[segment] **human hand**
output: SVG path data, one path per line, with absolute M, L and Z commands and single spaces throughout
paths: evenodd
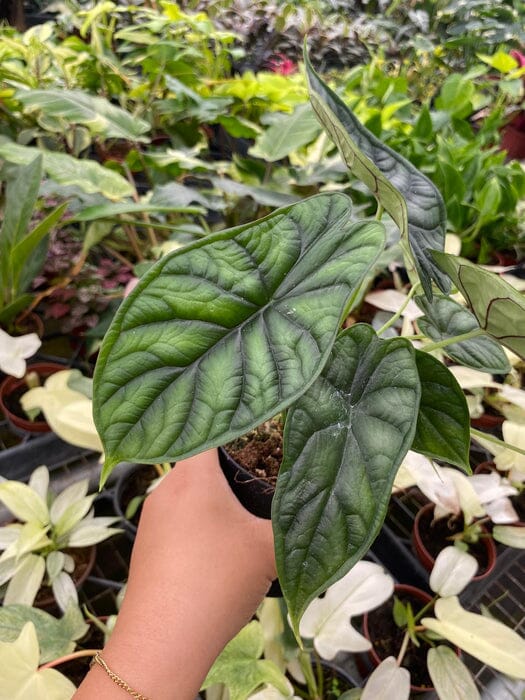
M 276 575 L 271 522 L 252 515 L 237 501 L 221 471 L 216 450 L 211 450 L 178 463 L 145 501 L 132 557 L 126 594 L 115 629 L 102 655 L 109 666 L 131 686 L 154 700 L 193 700 L 209 668 L 226 643 L 248 622 Z M 102 692 L 102 698 L 123 698 L 123 691 L 113 684 L 100 667 L 95 666 L 75 696 L 75 700 L 84 700 Z

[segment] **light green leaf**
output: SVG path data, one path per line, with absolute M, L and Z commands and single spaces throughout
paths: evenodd
M 69 221 L 73 222 L 90 221 L 101 219 L 112 219 L 124 214 L 137 213 L 176 213 L 197 214 L 206 213 L 202 207 L 192 206 L 165 206 L 152 204 L 129 202 L 118 202 L 86 207 L 72 217 Z
M 287 194 L 265 187 L 249 185 L 226 178 L 212 177 L 208 178 L 216 189 L 226 194 L 241 197 L 250 197 L 259 204 L 274 207 L 281 207 L 286 206 L 298 201 L 299 197 L 295 195 Z
M 54 598 L 60 610 L 65 611 L 69 606 L 78 606 L 78 594 L 74 583 L 70 575 L 64 571 L 61 571 L 52 583 L 52 589 Z
M 447 294 L 450 282 L 437 266 L 432 257 L 431 251 L 444 249 L 447 216 L 444 202 L 435 185 L 407 160 L 384 144 L 363 126 L 345 104 L 321 79 L 314 70 L 308 58 L 305 47 L 304 55 L 311 103 L 319 119 L 337 146 L 348 168 L 367 186 L 398 226 L 403 241 L 409 246 L 427 298 L 432 299 L 432 280 Z
M 67 543 L 69 547 L 84 547 L 96 544 L 114 535 L 123 532 L 120 529 L 107 527 L 106 523 L 99 523 L 100 518 L 93 518 L 82 521 L 72 529 L 67 539 Z
M 2 683 L 0 687 L 0 700 L 34 700 L 38 699 L 55 700 L 70 700 L 76 690 L 75 686 L 64 676 L 54 669 L 38 670 L 39 654 L 38 638 L 33 623 L 30 621 L 25 624 L 16 641 L 12 642 L 0 642 L 0 667 L 2 675 Z
M 520 549 L 525 549 L 525 528 L 521 527 L 500 525 L 496 525 L 493 529 L 493 538 L 497 541 L 508 546 Z
M 250 150 L 250 154 L 255 157 L 261 158 L 269 162 L 274 162 L 280 160 L 299 148 L 313 141 L 322 130 L 309 102 L 297 106 L 291 115 L 283 114 L 256 140 L 255 144 Z
M 410 672 L 405 668 L 398 666 L 394 657 L 388 657 L 376 668 L 370 676 L 364 688 L 361 696 L 361 700 L 408 700 L 410 693 Z
M 96 97 L 79 90 L 45 89 L 47 90 L 32 89 L 28 91 L 18 91 L 15 96 L 25 107 L 27 112 L 41 112 L 47 117 L 58 117 L 70 124 L 81 124 L 87 126 L 93 134 L 101 135 L 107 138 L 114 138 L 145 142 L 150 141 L 142 136 L 150 130 L 149 123 L 112 104 L 105 97 Z
M 425 618 L 420 622 L 428 629 L 438 634 L 471 655 L 500 672 L 521 679 L 525 679 L 525 641 L 515 632 L 497 620 L 466 611 L 461 606 L 458 597 L 441 598 L 436 602 L 434 610 L 437 619 Z
M 50 583 L 52 583 L 57 577 L 64 567 L 66 555 L 60 551 L 52 551 L 47 555 L 46 560 L 46 566 L 47 576 Z
M 44 500 L 32 489 L 27 485 L 23 483 L 12 480 L 0 482 L 0 500 L 11 513 L 19 520 L 23 522 L 34 522 L 39 525 L 43 526 L 49 523 L 49 514 L 47 506 Z
M 465 259 L 440 252 L 434 250 L 434 257 L 442 269 L 449 275 L 464 297 L 472 310 L 481 328 L 520 357 L 525 360 L 525 297 L 517 291 L 501 277 L 478 266 Z
M 27 622 L 32 622 L 36 630 L 40 649 L 39 664 L 43 664 L 72 652 L 75 647 L 75 640 L 79 639 L 87 633 L 88 626 L 84 621 L 78 607 L 71 607 L 63 617 L 59 619 L 40 609 L 25 605 L 10 605 L 0 607 L 0 642 L 14 642 L 18 637 L 22 629 Z
M 426 316 L 418 319 L 418 325 L 423 333 L 436 342 L 463 334 L 479 328 L 479 325 L 474 315 L 463 306 L 452 299 L 436 295 L 430 304 L 424 297 L 417 297 L 416 301 Z M 488 336 L 482 336 L 449 345 L 442 349 L 450 358 L 462 365 L 488 373 L 508 373 L 511 368 L 510 364 L 501 346 L 494 340 Z
M 283 449 L 284 454 L 272 507 L 277 565 L 281 585 L 293 624 L 296 629 L 301 615 L 311 600 L 344 575 L 368 550 L 384 520 L 395 474 L 413 439 L 420 397 L 420 385 L 412 344 L 401 338 L 379 340 L 370 326 L 358 324 L 340 334 L 335 343 L 330 357 L 320 377 L 289 411 L 286 419 Z
M 443 700 L 480 700 L 480 696 L 471 674 L 451 648 L 441 645 L 434 648 L 429 649 L 427 656 L 427 668 L 433 684 L 439 697 Z
M 83 479 L 69 485 L 58 494 L 51 505 L 50 512 L 50 516 L 52 524 L 56 524 L 70 506 L 74 505 L 82 501 L 87 494 L 89 485 L 89 479 Z M 82 517 L 86 514 L 84 513 L 81 517 Z
M 109 199 L 114 200 L 132 196 L 133 189 L 129 182 L 118 173 L 102 166 L 98 162 L 87 159 L 78 159 L 66 154 L 48 151 L 43 151 L 37 148 L 22 146 L 0 136 L 0 156 L 9 162 L 19 164 L 28 164 L 40 153 L 43 157 L 43 168 L 49 177 L 57 183 L 72 186 L 76 186 L 88 194 L 101 193 Z
M 28 482 L 28 484 L 43 501 L 46 502 L 49 485 L 49 470 L 45 465 L 41 465 L 32 472 Z
M 439 459 L 458 466 L 469 473 L 470 421 L 468 406 L 463 392 L 453 374 L 439 360 L 424 352 L 416 351 L 416 360 L 421 386 L 421 399 L 415 436 L 411 449 L 430 457 Z
M 45 560 L 43 556 L 32 554 L 28 554 L 23 557 L 14 575 L 9 582 L 4 597 L 3 604 L 8 605 L 16 603 L 28 605 L 32 605 L 37 594 L 42 584 L 45 573 Z
M 270 661 L 260 659 L 264 645 L 263 633 L 260 623 L 256 621 L 252 621 L 241 630 L 233 640 L 229 642 L 214 663 L 202 685 L 202 690 L 217 683 L 223 683 L 228 687 L 230 694 L 230 700 L 244 700 L 260 686 L 266 683 L 274 686 L 287 697 L 289 693 L 289 684 L 283 673 Z
M 96 494 L 92 494 L 77 501 L 69 504 L 61 515 L 56 520 L 54 529 L 56 538 L 60 538 L 67 535 L 67 533 L 71 531 L 78 522 L 88 514 L 96 497 Z
M 478 568 L 478 563 L 475 557 L 455 546 L 448 546 L 441 550 L 436 558 L 430 577 L 429 583 L 431 590 L 443 597 L 447 597 L 453 595 L 459 595 L 472 579 L 475 575 Z
M 384 232 L 375 222 L 352 224 L 349 198 L 338 193 L 317 196 L 278 211 L 257 222 L 214 234 L 168 255 L 154 265 L 120 307 L 103 343 L 94 377 L 94 416 L 106 451 L 105 477 L 114 464 L 127 458 L 153 463 L 175 460 L 231 440 L 281 411 L 305 391 L 321 370 L 329 354 L 346 307 L 381 250 Z

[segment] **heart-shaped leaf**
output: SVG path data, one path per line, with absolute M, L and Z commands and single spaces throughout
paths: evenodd
M 416 361 L 421 383 L 421 400 L 415 437 L 411 449 L 433 458 L 437 458 L 460 467 L 469 473 L 470 420 L 467 402 L 465 396 L 454 375 L 437 359 L 425 352 L 416 351 Z
M 326 362 L 346 307 L 383 246 L 384 228 L 374 222 L 351 223 L 349 198 L 339 193 L 317 196 L 277 211 L 258 222 L 215 234 L 163 258 L 146 275 L 120 307 L 103 344 L 94 378 L 94 417 L 106 451 L 105 476 L 114 464 L 124 459 L 155 463 L 175 460 L 234 439 L 294 402 L 312 383 Z
M 416 302 L 426 315 L 418 320 L 418 325 L 423 333 L 436 342 L 463 334 L 479 328 L 476 318 L 468 309 L 450 298 L 436 295 L 430 303 L 423 297 L 417 297 Z M 489 336 L 481 336 L 449 345 L 444 348 L 444 352 L 455 361 L 463 365 L 488 373 L 508 373 L 511 367 L 505 353 L 499 344 Z
M 402 238 L 410 249 L 426 296 L 432 299 L 432 280 L 447 294 L 450 286 L 449 281 L 433 260 L 431 251 L 444 249 L 447 216 L 443 199 L 434 184 L 407 160 L 384 144 L 363 126 L 347 106 L 321 79 L 313 69 L 305 49 L 304 56 L 312 106 L 318 117 L 338 148 L 347 166 L 372 192 L 397 225 Z
M 288 412 L 284 433 L 283 458 L 272 509 L 278 572 L 281 585 L 295 629 L 304 610 L 311 600 L 342 577 L 367 551 L 383 522 L 395 474 L 413 439 L 420 397 L 420 385 L 413 347 L 404 339 L 379 340 L 370 326 L 358 324 L 340 334 L 321 376 Z
M 486 332 L 520 357 L 525 360 L 525 297 L 499 276 L 480 267 L 465 259 L 438 251 L 434 251 L 434 257 L 442 269 L 449 275 L 464 297 L 475 315 L 480 327 Z

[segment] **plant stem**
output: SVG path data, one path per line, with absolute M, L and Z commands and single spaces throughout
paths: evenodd
M 408 645 L 410 638 L 408 631 L 406 631 L 403 640 L 396 662 L 397 666 L 401 666 L 402 661 L 407 650 Z
M 450 345 L 481 336 L 481 335 L 485 335 L 485 331 L 480 328 L 476 328 L 471 331 L 455 336 L 448 338 L 446 338 L 441 341 L 431 343 L 421 348 L 422 351 L 427 352 L 446 347 Z
M 72 660 L 85 657 L 93 657 L 101 649 L 89 649 L 75 652 L 60 658 L 49 662 L 39 667 L 39 670 L 47 669 L 48 668 L 52 668 L 60 664 L 65 663 Z
M 437 594 L 427 603 L 421 609 L 414 617 L 413 621 L 414 623 L 418 622 L 421 618 L 435 603 L 438 598 Z
M 404 311 L 413 297 L 419 289 L 421 285 L 418 283 L 411 288 L 405 300 L 401 306 L 395 314 L 376 332 L 377 336 L 381 336 L 383 332 L 392 326 L 402 315 Z
M 522 455 L 525 455 L 525 450 L 522 449 L 514 445 L 512 445 L 494 436 L 474 428 L 470 429 L 471 436 L 480 438 L 516 452 Z
M 382 216 L 384 212 L 384 208 L 379 202 L 378 204 L 375 218 L 379 221 L 382 219 Z

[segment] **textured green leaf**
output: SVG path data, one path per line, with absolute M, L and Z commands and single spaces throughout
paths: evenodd
M 276 212 L 258 222 L 211 235 L 161 259 L 145 276 L 120 307 L 103 343 L 94 378 L 94 417 L 106 451 L 106 471 L 125 458 L 154 463 L 172 461 L 233 439 L 284 409 L 302 394 L 320 372 L 330 352 L 345 309 L 384 244 L 384 229 L 375 222 L 351 223 L 350 200 L 339 192 L 314 197 Z
M 471 674 L 451 648 L 441 645 L 434 648 L 429 649 L 427 656 L 427 667 L 434 686 L 440 698 L 448 700 L 479 700 L 480 696 Z
M 142 203 L 128 202 L 115 202 L 106 204 L 86 207 L 69 220 L 74 222 L 87 221 L 92 221 L 101 219 L 114 218 L 123 214 L 142 213 L 176 213 L 199 214 L 206 214 L 204 207 L 192 206 L 166 206 Z
M 86 159 L 77 159 L 67 154 L 41 150 L 35 147 L 28 147 L 17 144 L 4 137 L 0 136 L 0 157 L 12 163 L 24 165 L 30 163 L 36 156 L 41 154 L 43 158 L 43 168 L 49 177 L 57 183 L 69 186 L 77 186 L 84 192 L 89 194 L 100 193 L 113 200 L 131 196 L 133 192 L 132 186 L 118 173 L 102 166 L 98 162 Z
M 250 154 L 270 162 L 278 161 L 300 147 L 310 143 L 320 132 L 320 126 L 310 104 L 297 105 L 292 115 L 284 114 L 274 123 L 256 140 L 255 144 L 250 150 Z
M 403 238 L 410 247 L 426 296 L 432 299 L 432 279 L 446 294 L 449 290 L 449 281 L 432 259 L 431 250 L 443 250 L 446 230 L 446 210 L 442 197 L 433 183 L 408 161 L 384 144 L 361 124 L 347 106 L 322 80 L 313 69 L 305 50 L 304 57 L 312 105 L 321 122 L 337 146 L 347 166 L 372 192 L 397 225 Z
M 439 265 L 451 278 L 468 303 L 482 329 L 523 359 L 525 359 L 525 297 L 502 278 L 462 258 L 450 254 L 434 251 L 434 256 Z
M 426 316 L 418 319 L 418 325 L 423 333 L 436 342 L 463 334 L 479 328 L 476 318 L 469 310 L 452 299 L 438 295 L 430 302 L 423 297 L 417 297 L 415 300 Z M 462 365 L 490 373 L 508 373 L 511 368 L 510 364 L 501 346 L 494 340 L 488 336 L 481 336 L 446 346 L 443 350 L 450 358 Z
M 455 377 L 439 360 L 424 352 L 416 351 L 416 361 L 421 383 L 421 399 L 416 431 L 412 449 L 429 457 L 439 459 L 458 466 L 470 474 L 469 457 L 470 435 L 470 417 L 465 396 Z
M 39 111 L 47 117 L 57 117 L 62 119 L 66 128 L 71 124 L 81 124 L 87 126 L 91 132 L 109 138 L 117 138 L 135 141 L 149 141 L 143 135 L 151 129 L 149 123 L 110 103 L 106 98 L 90 95 L 80 90 L 71 90 L 49 89 L 43 90 L 34 89 L 27 91 L 18 91 L 15 96 L 25 107 L 28 112 Z
M 359 324 L 339 334 L 323 373 L 288 412 L 285 428 L 283 452 L 284 456 L 277 484 L 272 513 L 279 578 L 292 620 L 296 628 L 302 613 L 313 598 L 342 577 L 367 551 L 378 532 L 384 519 L 395 474 L 413 439 L 420 397 L 420 385 L 413 347 L 404 339 L 379 340 L 370 326 Z

